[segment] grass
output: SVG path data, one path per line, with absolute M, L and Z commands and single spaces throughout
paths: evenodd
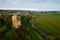
M 16 29 L 12 29 L 12 28 L 11 29 L 9 28 L 9 30 L 8 30 L 8 27 L 5 28 L 5 26 L 4 27 L 0 27 L 0 33 L 3 33 L 2 35 L 3 35 L 3 37 L 1 39 L 3 39 L 4 40 L 4 36 L 7 37 L 5 39 L 6 39 L 8 40 L 11 39 L 11 40 L 14 39 L 15 40 L 15 39 L 21 39 L 22 40 L 24 39 L 24 40 L 44 40 L 44 38 L 42 38 L 42 36 L 35 30 L 33 28 L 31 28 L 31 25 L 29 24 L 29 21 L 30 19 L 27 17 L 26 16 L 23 16 L 22 20 L 23 22 L 22 25 L 24 25 L 24 26 L 22 26 L 23 28 L 26 27 L 28 32 L 30 33 L 26 35 L 24 34 L 25 31 L 24 31 L 25 29 L 24 30 L 21 28 L 16 31 Z M 40 16 L 37 16 L 35 15 L 36 17 L 34 17 L 32 18 L 32 22 L 36 26 L 35 28 L 39 29 L 38 28 L 40 28 L 43 29 L 45 32 L 47 32 L 47 33 L 51 34 L 50 36 L 49 35 L 47 39 L 50 37 L 53 37 L 51 35 L 54 35 L 56 37 L 57 40 L 60 40 L 60 15 L 40 15 Z M 4 32 L 6 31 L 6 33 L 3 33 Z M 7 29 L 8 31 L 6 31 Z M 24 24 L 25 24 L 25 25 Z M 4 34 L 4 35 L 3 34 Z M 21 36 L 22 35 L 22 36 Z M 1 37 L 1 36 L 0 37 Z
M 29 20 L 25 15 L 22 20 L 23 22 L 23 24 L 24 22 L 26 27 L 29 31 L 29 35 L 31 40 L 43 40 L 43 39 L 36 31 L 32 29 L 30 24 L 28 22 Z
M 29 31 L 29 35 L 31 40 L 44 40 L 35 30 L 31 29 Z
M 52 34 L 56 37 L 57 40 L 60 40 L 60 15 L 54 15 L 48 16 L 50 15 L 43 15 L 45 16 L 35 17 L 37 18 L 32 18 L 32 22 L 38 27 L 46 31 L 47 33 Z

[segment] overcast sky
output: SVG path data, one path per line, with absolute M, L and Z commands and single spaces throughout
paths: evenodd
M 39 9 L 46 10 L 44 9 L 51 10 L 59 10 L 60 12 L 60 0 L 0 0 L 0 8 L 21 8 L 30 9 L 28 8 L 35 9 Z

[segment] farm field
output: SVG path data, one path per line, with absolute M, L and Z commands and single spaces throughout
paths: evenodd
M 49 35 L 53 35 L 56 39 L 56 40 L 60 40 L 60 15 L 42 15 L 38 17 L 33 17 L 32 20 L 33 24 L 37 27 L 43 30 L 49 34 Z

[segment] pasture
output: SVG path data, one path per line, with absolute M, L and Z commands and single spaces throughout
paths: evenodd
M 60 40 L 60 15 L 43 15 L 36 17 L 32 17 L 32 22 L 37 28 L 41 28 L 42 29 L 49 34 L 55 36 L 56 40 Z M 37 16 L 36 14 L 35 16 Z M 34 16 L 34 15 L 33 14 L 33 16 Z

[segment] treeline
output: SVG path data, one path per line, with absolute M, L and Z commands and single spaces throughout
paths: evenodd
M 39 14 L 37 15 L 42 14 L 47 14 L 56 15 L 60 15 L 60 11 L 34 11 L 22 10 L 0 10 L 0 14 L 10 14 L 19 12 L 23 13 L 27 13 L 28 12 L 30 14 Z

